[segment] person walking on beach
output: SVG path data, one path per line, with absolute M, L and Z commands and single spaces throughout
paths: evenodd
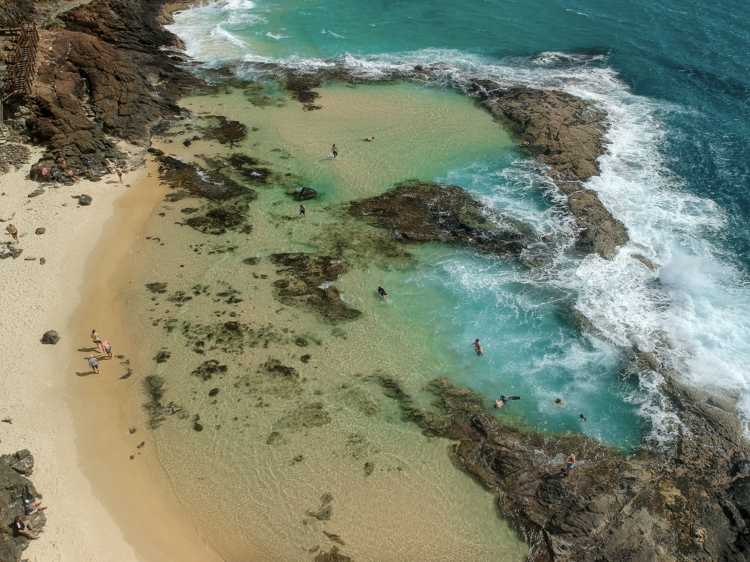
M 89 365 L 92 369 L 95 374 L 99 374 L 99 369 L 98 360 L 91 354 L 89 359 L 88 360 Z
M 473 345 L 478 356 L 482 356 L 483 355 L 483 351 L 478 339 L 475 339 L 475 341 Z
M 383 289 L 381 285 L 379 285 L 378 288 L 377 292 L 383 297 L 385 301 L 388 301 L 388 297 L 386 291 Z
M 108 341 L 104 340 L 102 340 L 100 345 L 103 350 L 108 356 L 110 360 L 113 359 L 112 351 L 111 350 L 111 346 Z
M 338 150 L 335 144 L 333 144 L 331 151 L 332 152 L 332 156 L 334 159 L 336 158 L 338 154 Z
M 118 174 L 120 181 L 120 183 L 123 183 L 123 174 L 121 168 L 118 163 L 116 169 L 116 173 Z
M 103 351 L 102 347 L 102 343 L 98 334 L 95 329 L 93 331 L 92 329 L 91 337 L 93 341 L 97 346 L 98 350 L 101 352 Z
M 13 224 L 9 224 L 6 228 L 7 231 L 17 243 L 19 242 L 18 235 L 18 230 Z
M 515 400 L 520 400 L 520 397 L 515 396 L 511 397 L 505 395 L 501 395 L 500 399 L 497 399 L 495 402 L 494 407 L 499 409 L 503 407 L 508 401 Z
M 574 454 L 570 454 L 566 459 L 565 464 L 566 462 L 566 474 L 569 475 L 575 467 L 576 459 L 576 455 Z
M 300 206 L 299 213 L 300 216 L 306 216 L 306 208 L 305 206 L 301 204 Z

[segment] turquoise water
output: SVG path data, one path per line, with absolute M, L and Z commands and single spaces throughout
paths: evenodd
M 413 299 L 393 299 L 436 328 L 436 344 L 455 350 L 454 376 L 492 396 L 509 390 L 524 396 L 512 411 L 538 427 L 568 429 L 579 408 L 590 419 L 586 426 L 573 428 L 626 448 L 637 441 L 645 424 L 655 439 L 669 438 L 675 419 L 662 405 L 656 376 L 646 373 L 628 381 L 620 375 L 632 346 L 656 351 L 661 361 L 679 371 L 686 381 L 708 389 L 731 389 L 740 392 L 739 415 L 750 414 L 750 344 L 750 292 L 748 288 L 750 195 L 748 191 L 750 114 L 747 110 L 749 87 L 746 59 L 750 14 L 744 6 L 720 2 L 688 1 L 602 3 L 592 1 L 496 2 L 361 1 L 224 0 L 179 14 L 172 29 L 186 42 L 188 54 L 214 67 L 232 64 L 243 77 L 253 75 L 242 63 L 268 60 L 299 69 L 339 63 L 375 76 L 393 66 L 443 61 L 451 78 L 486 76 L 501 82 L 560 89 L 600 103 L 610 113 L 609 153 L 600 159 L 602 175 L 588 182 L 612 213 L 627 225 L 631 240 L 610 263 L 593 256 L 579 259 L 570 248 L 570 221 L 538 167 L 512 151 L 433 178 L 463 186 L 494 207 L 533 225 L 538 234 L 560 237 L 543 268 L 528 270 L 458 251 L 425 249 L 422 264 L 408 281 L 421 292 Z M 596 327 L 596 334 L 583 334 L 570 325 L 570 308 L 584 315 Z M 475 336 L 482 340 L 487 354 L 477 362 L 469 347 Z M 656 264 L 653 273 L 631 256 L 641 253 Z M 551 399 L 560 395 L 569 405 L 554 412 Z M 409 294 L 409 287 L 389 286 L 389 292 Z M 654 344 L 668 339 L 669 347 Z

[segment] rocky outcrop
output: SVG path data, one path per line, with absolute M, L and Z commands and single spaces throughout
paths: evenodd
M 750 445 L 744 440 L 731 403 L 723 403 L 670 381 L 666 385 L 684 424 L 682 435 L 671 452 L 640 451 L 628 457 L 583 435 L 540 433 L 487 414 L 487 399 L 466 388 L 457 388 L 444 376 L 428 386 L 437 398 L 435 410 L 418 409 L 404 393 L 395 396 L 402 404 L 404 418 L 419 425 L 425 433 L 459 440 L 453 448 L 455 460 L 497 493 L 500 510 L 513 521 L 532 548 L 528 558 L 531 562 L 620 560 L 637 562 L 689 560 L 722 561 L 750 559 L 748 528 L 750 514 Z M 578 455 L 577 467 L 567 476 L 563 462 L 570 452 Z
M 42 510 L 30 515 L 25 515 L 24 500 L 39 501 L 41 497 L 30 480 L 25 477 L 32 473 L 34 461 L 33 457 L 27 449 L 11 455 L 0 455 L 0 562 L 18 562 L 29 543 L 29 539 L 13 532 L 11 526 L 16 516 L 22 516 L 23 521 L 30 522 L 34 533 L 38 534 L 46 523 L 46 519 Z
M 441 242 L 469 246 L 488 253 L 499 255 L 503 254 L 520 255 L 524 248 L 524 242 L 530 230 L 482 205 L 461 188 L 456 186 L 409 180 L 383 195 L 350 203 L 349 213 L 356 217 L 366 217 L 380 227 L 388 228 L 397 239 L 407 242 Z
M 327 321 L 332 322 L 356 318 L 360 316 L 362 312 L 348 307 L 341 298 L 338 289 L 331 284 L 346 270 L 346 265 L 342 260 L 329 256 L 320 256 L 313 254 L 285 254 L 271 254 L 271 260 L 279 266 L 277 273 L 282 278 L 274 282 L 277 298 L 282 302 L 294 304 L 303 303 L 318 311 Z
M 528 152 L 541 160 L 550 168 L 549 175 L 567 198 L 570 209 L 576 220 L 579 232 L 575 247 L 580 254 L 598 253 L 604 259 L 613 259 L 618 246 L 624 245 L 629 239 L 625 226 L 606 209 L 595 192 L 584 188 L 583 184 L 593 176 L 599 175 L 598 158 L 606 152 L 604 136 L 607 115 L 595 104 L 563 92 L 539 90 L 520 86 L 505 88 L 491 81 L 476 81 L 467 86 L 467 91 L 479 100 L 486 109 L 520 139 L 529 142 Z
M 37 85 L 34 98 L 27 101 L 33 115 L 26 120 L 32 138 L 48 147 L 51 157 L 64 156 L 70 165 L 76 165 L 84 155 L 92 158 L 95 168 L 108 165 L 108 160 L 118 160 L 122 165 L 126 155 L 117 148 L 116 140 L 121 139 L 143 146 L 148 140 L 150 127 L 163 118 L 169 118 L 180 111 L 175 101 L 200 82 L 175 67 L 176 63 L 162 47 L 182 46 L 178 38 L 158 25 L 156 18 L 161 12 L 160 2 L 143 2 L 136 0 L 96 0 L 59 15 L 65 29 L 41 30 Z M 52 157 L 43 162 L 45 167 L 51 167 Z
M 45 332 L 41 340 L 43 344 L 48 344 L 55 345 L 59 342 L 60 338 L 59 334 L 53 330 Z

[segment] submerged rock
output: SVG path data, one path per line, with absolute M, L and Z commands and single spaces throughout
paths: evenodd
M 389 229 L 394 237 L 405 242 L 441 242 L 471 246 L 488 253 L 520 255 L 525 247 L 524 243 L 532 231 L 482 205 L 460 187 L 413 180 L 403 183 L 393 190 L 379 196 L 350 203 L 349 209 L 350 215 L 366 218 L 378 226 Z
M 338 547 L 332 546 L 329 552 L 321 552 L 316 555 L 313 562 L 352 562 L 352 558 L 351 558 L 340 553 Z M 332 536 L 338 538 L 338 535 L 323 532 L 332 540 L 333 540 Z
M 231 147 L 236 143 L 245 139 L 247 135 L 246 126 L 238 121 L 233 121 L 221 116 L 211 116 L 219 121 L 218 125 L 214 127 L 207 127 L 203 129 L 203 138 L 206 140 L 216 140 L 221 144 L 229 143 Z
M 335 322 L 359 317 L 361 312 L 348 307 L 341 298 L 337 289 L 330 284 L 337 279 L 339 275 L 345 271 L 345 265 L 342 260 L 329 256 L 321 256 L 299 253 L 301 254 L 271 254 L 271 260 L 280 267 L 276 274 L 292 277 L 292 280 L 284 279 L 273 283 L 278 290 L 276 294 L 282 303 L 297 304 L 305 304 L 317 310 L 328 322 Z
M 205 381 L 211 379 L 213 375 L 224 374 L 228 371 L 228 367 L 219 363 L 217 360 L 206 360 L 190 373 L 194 376 L 197 376 L 201 378 Z
M 295 191 L 296 194 L 295 197 L 297 201 L 304 201 L 313 199 L 317 197 L 317 193 L 314 189 L 307 187 L 302 187 Z

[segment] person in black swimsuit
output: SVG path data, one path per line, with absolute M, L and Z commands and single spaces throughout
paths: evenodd
M 338 150 L 335 144 L 334 144 L 331 149 L 334 160 L 336 158 L 338 154 Z
M 388 297 L 386 292 L 379 284 L 378 289 L 378 293 L 383 297 L 385 301 L 388 301 Z
M 508 401 L 515 400 L 520 400 L 520 397 L 515 396 L 511 397 L 504 395 L 502 395 L 499 399 L 495 401 L 494 407 L 499 409 L 503 407 Z

